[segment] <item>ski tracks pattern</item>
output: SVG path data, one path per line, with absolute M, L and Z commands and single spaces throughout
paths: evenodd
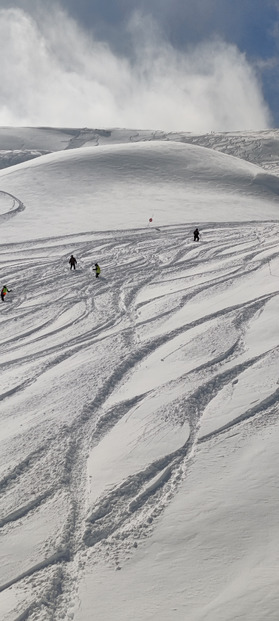
M 250 349 L 246 335 L 257 326 L 267 308 L 278 305 L 279 275 L 278 222 L 257 223 L 204 225 L 199 244 L 192 241 L 192 227 L 181 225 L 132 231 L 80 235 L 0 247 L 1 278 L 13 289 L 1 307 L 2 332 L 0 360 L 1 376 L 0 389 L 2 437 L 0 471 L 0 535 L 2 539 L 26 534 L 34 518 L 38 521 L 53 510 L 59 518 L 45 541 L 41 541 L 22 569 L 13 569 L 0 584 L 0 593 L 32 582 L 34 600 L 23 600 L 17 619 L 66 619 L 75 595 L 74 585 L 88 555 L 95 561 L 101 556 L 118 569 L 148 535 L 188 471 L 200 448 L 220 440 L 225 433 L 235 433 L 239 425 L 268 424 L 275 414 L 279 398 L 276 375 L 270 378 L 270 392 L 208 430 L 205 423 L 212 403 L 225 391 L 235 390 L 242 377 L 253 373 L 268 360 L 279 360 L 279 338 L 260 345 L 257 351 Z M 93 480 L 89 494 L 87 462 L 110 436 L 117 443 L 119 425 L 127 425 L 133 434 L 139 420 L 140 424 L 129 451 L 146 450 L 146 456 L 95 496 Z M 77 270 L 70 271 L 67 260 L 72 252 L 78 257 Z M 97 260 L 101 267 L 101 277 L 96 280 L 93 266 Z

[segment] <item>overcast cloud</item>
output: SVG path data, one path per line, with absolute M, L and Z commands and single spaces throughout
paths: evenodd
M 171 21 L 168 34 L 165 21 L 169 14 L 170 2 L 161 0 L 161 20 L 154 20 L 147 11 L 126 11 L 127 2 L 123 0 L 115 3 L 110 0 L 105 3 L 108 16 L 99 8 L 99 2 L 93 3 L 100 26 L 97 35 L 93 25 L 84 25 L 87 1 L 77 3 L 67 2 L 68 10 L 79 4 L 79 18 L 51 2 L 45 11 L 40 2 L 15 2 L 13 9 L 3 2 L 0 12 L 0 34 L 3 53 L 0 66 L 0 125 L 40 125 L 88 127 L 125 127 L 204 132 L 217 130 L 262 129 L 270 125 L 272 121 L 268 107 L 264 101 L 258 74 L 243 52 L 234 44 L 226 42 L 218 34 L 201 40 L 188 40 L 187 45 L 174 45 Z M 221 0 L 208 0 L 208 5 L 217 4 Z M 117 32 L 123 44 L 117 46 Z M 204 0 L 197 0 L 201 7 L 205 6 Z M 108 35 L 114 24 L 114 36 Z M 142 8 L 147 7 L 147 2 L 142 2 Z M 137 4 L 131 0 L 130 5 Z

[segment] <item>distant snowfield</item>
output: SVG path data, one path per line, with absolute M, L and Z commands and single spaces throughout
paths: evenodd
M 279 177 L 269 171 L 276 171 L 278 132 L 197 136 L 121 130 L 0 128 L 2 150 L 51 152 L 0 171 L 1 279 L 12 290 L 1 305 L 0 394 L 1 449 L 0 454 L 0 621 L 132 621 L 221 621 L 278 619 L 278 573 L 279 569 L 278 508 L 279 293 Z M 77 271 L 70 271 L 68 262 L 71 252 L 77 257 Z M 201 229 L 200 243 L 192 242 L 195 225 Z M 93 268 L 96 261 L 101 265 L 101 276 L 97 281 Z

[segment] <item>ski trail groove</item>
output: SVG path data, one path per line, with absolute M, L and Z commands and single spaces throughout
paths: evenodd
M 252 426 L 254 420 L 278 407 L 279 389 L 273 388 L 267 396 L 211 432 L 200 435 L 206 408 L 217 395 L 272 352 L 277 356 L 277 343 L 251 355 L 246 346 L 246 333 L 272 302 L 276 303 L 279 287 L 270 272 L 279 273 L 276 239 L 268 237 L 267 224 L 222 224 L 222 243 L 217 225 L 204 226 L 200 246 L 188 240 L 192 228 L 178 225 L 161 230 L 93 233 L 5 246 L 0 249 L 0 256 L 7 280 L 17 284 L 2 312 L 6 349 L 0 356 L 0 365 L 3 382 L 0 394 L 3 411 L 0 415 L 3 427 L 8 425 L 14 448 L 12 468 L 4 439 L 2 446 L 7 463 L 1 463 L 0 496 L 2 509 L 0 524 L 7 537 L 15 526 L 24 537 L 35 513 L 39 523 L 48 512 L 54 498 L 67 497 L 67 510 L 55 541 L 55 523 L 46 543 L 38 546 L 37 563 L 30 556 L 25 572 L 18 569 L 10 579 L 0 581 L 0 592 L 33 576 L 39 595 L 27 605 L 18 619 L 38 618 L 51 584 L 47 568 L 57 569 L 59 588 L 53 590 L 50 613 L 55 618 L 63 618 L 70 584 L 73 590 L 79 575 L 78 560 L 92 548 L 96 559 L 106 548 L 108 561 L 114 562 L 116 555 L 135 554 L 134 543 L 146 537 L 156 525 L 156 521 L 173 498 L 201 449 L 210 451 L 210 443 L 244 424 Z M 156 412 L 156 426 L 138 433 L 138 447 L 148 438 L 151 446 L 149 461 L 112 485 L 92 503 L 87 502 L 87 461 L 90 454 L 138 408 L 147 409 L 160 392 L 173 395 L 166 404 L 160 403 Z M 165 448 L 160 458 L 152 454 L 161 420 L 160 413 L 165 415 L 166 435 L 188 423 L 189 433 L 186 441 L 181 437 L 176 449 Z M 160 363 L 154 383 L 147 386 L 143 378 L 132 394 L 133 378 L 157 359 Z M 67 259 L 74 246 L 78 259 L 78 269 L 75 274 L 68 269 Z M 96 255 L 102 269 L 102 279 L 96 280 L 92 268 Z M 233 287 L 243 287 L 243 301 L 235 300 L 230 294 Z M 257 278 L 262 285 L 257 297 L 249 287 Z M 14 420 L 19 423 L 19 410 L 28 414 L 23 426 L 13 425 Z M 160 364 L 174 373 L 171 379 L 160 370 Z M 53 295 L 52 286 L 54 275 L 59 294 Z M 204 341 L 194 329 L 199 327 L 204 330 Z M 216 305 L 211 309 L 207 304 L 216 297 Z M 190 313 L 194 303 L 200 314 Z M 141 310 L 146 313 L 143 320 L 136 314 Z M 213 333 L 212 324 L 223 327 Z M 11 384 L 11 372 L 17 375 Z M 225 271 L 219 270 L 225 260 Z M 193 333 L 189 347 L 187 339 Z

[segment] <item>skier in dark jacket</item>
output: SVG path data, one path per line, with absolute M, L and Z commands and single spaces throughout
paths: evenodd
M 69 261 L 70 267 L 70 269 L 74 268 L 75 271 L 75 265 L 76 267 L 77 261 L 76 259 L 72 254 Z
M 4 286 L 3 287 L 1 291 L 1 298 L 3 302 L 5 299 L 5 297 L 8 291 L 9 293 L 11 290 L 10 291 L 6 285 Z
M 199 241 L 199 231 L 197 227 L 193 233 L 194 235 L 194 241 Z
M 96 273 L 96 278 L 98 278 L 100 274 L 101 270 L 99 265 L 97 264 L 99 263 L 95 263 L 95 267 L 93 268 Z

